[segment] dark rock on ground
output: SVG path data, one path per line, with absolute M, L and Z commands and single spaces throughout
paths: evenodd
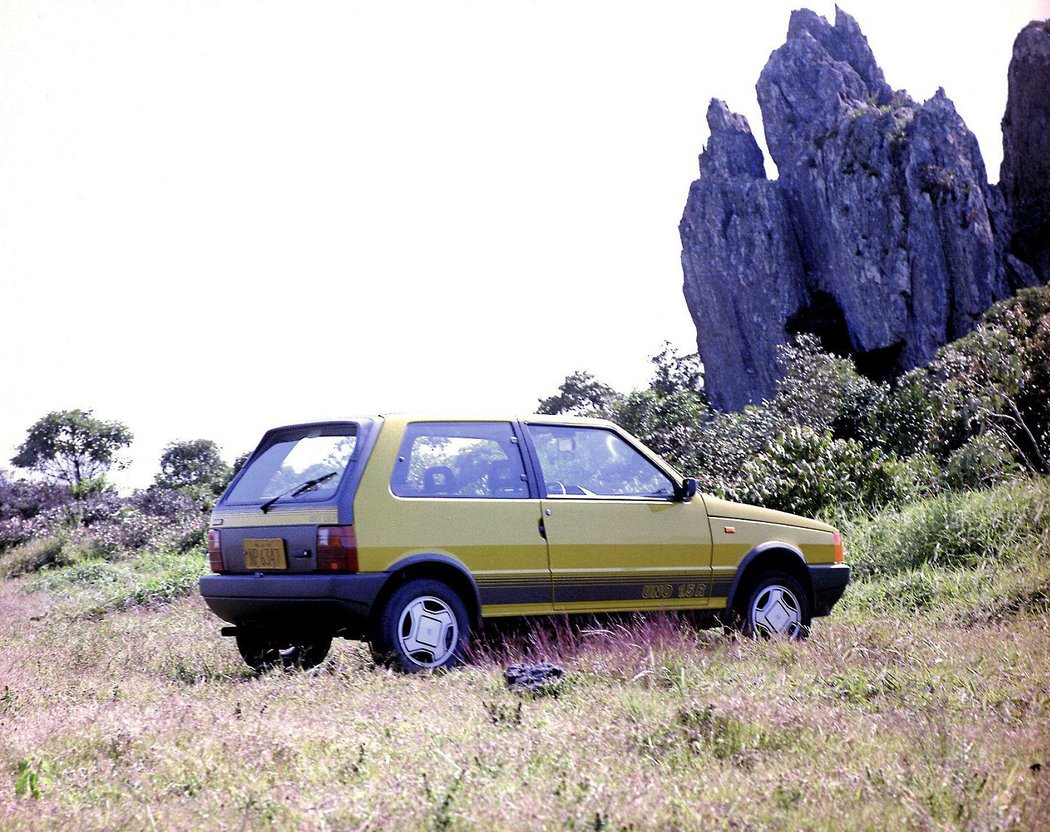
M 1001 194 L 989 184 L 977 143 L 942 89 L 923 105 L 888 86 L 856 21 L 838 9 L 834 26 L 807 9 L 792 13 L 786 43 L 771 54 L 756 86 L 768 145 L 780 179 L 766 180 L 762 155 L 743 116 L 732 114 L 723 102 L 712 101 L 707 116 L 712 136 L 700 158 L 701 177 L 691 187 L 680 229 L 683 245 L 684 294 L 697 329 L 707 393 L 717 409 L 737 409 L 773 395 L 776 376 L 776 347 L 795 332 L 815 332 L 830 349 L 853 355 L 862 373 L 884 379 L 929 361 L 939 346 L 968 332 L 991 304 L 1035 280 L 1031 270 L 1008 253 L 1009 212 Z
M 548 662 L 532 664 L 518 664 L 509 666 L 503 674 L 508 687 L 512 690 L 523 690 L 535 693 L 550 690 L 557 685 L 564 675 L 563 669 Z
M 1033 267 L 1042 283 L 1050 281 L 1050 21 L 1034 21 L 1024 28 L 1015 40 L 1008 76 L 1009 84 L 1008 102 L 1002 124 L 1003 131 L 1004 155 L 1000 171 L 1000 184 L 1013 224 L 1012 254 Z

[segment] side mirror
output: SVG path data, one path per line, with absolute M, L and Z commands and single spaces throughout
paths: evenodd
M 688 502 L 697 492 L 698 485 L 696 478 L 687 478 L 677 487 L 677 500 L 684 502 Z

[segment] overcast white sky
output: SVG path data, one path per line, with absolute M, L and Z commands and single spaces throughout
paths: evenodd
M 573 369 L 587 369 L 621 389 L 642 385 L 663 339 L 692 352 L 696 338 L 682 298 L 677 226 L 707 132 L 703 114 L 712 95 L 745 114 L 762 140 L 754 84 L 770 52 L 782 43 L 793 2 L 372 2 L 0 1 L 0 465 L 6 465 L 30 424 L 50 410 L 80 407 L 127 423 L 137 436 L 122 486 L 149 484 L 163 445 L 174 439 L 214 438 L 230 459 L 253 446 L 266 428 L 282 423 L 397 410 L 461 408 L 528 412 Z M 1050 0 L 976 3 L 858 0 L 843 5 L 860 22 L 891 85 L 924 100 L 942 85 L 980 141 L 992 180 L 998 180 L 1007 68 L 1014 36 L 1029 19 L 1050 17 Z M 833 3 L 810 2 L 809 7 L 831 19 Z

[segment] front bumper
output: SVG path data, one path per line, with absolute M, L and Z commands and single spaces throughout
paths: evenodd
M 286 574 L 280 575 L 256 573 L 252 574 L 216 574 L 203 576 L 199 583 L 201 595 L 211 610 L 222 619 L 240 627 L 285 633 L 326 631 L 332 633 L 360 634 L 364 632 L 374 602 L 389 575 L 384 573 L 342 574 L 337 575 L 311 574 Z
M 847 564 L 814 565 L 808 567 L 813 594 L 813 616 L 824 616 L 829 614 L 833 606 L 842 596 L 850 580 L 850 568 Z

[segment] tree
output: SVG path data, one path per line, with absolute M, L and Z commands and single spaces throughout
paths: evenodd
M 650 390 L 660 396 L 672 396 L 684 393 L 697 395 L 706 403 L 706 396 L 702 393 L 704 384 L 703 374 L 704 370 L 698 353 L 682 355 L 666 340 L 661 351 L 650 359 L 655 368 L 654 375 L 650 382 Z
M 130 445 L 133 435 L 129 428 L 119 421 L 105 421 L 94 418 L 91 410 L 74 409 L 49 413 L 30 427 L 25 441 L 12 461 L 15 466 L 35 470 L 49 478 L 69 484 L 74 489 L 103 476 L 112 467 L 123 468 L 127 464 L 116 456 L 120 450 Z
M 183 488 L 195 486 L 205 486 L 218 493 L 229 480 L 230 469 L 221 457 L 219 446 L 211 440 L 204 439 L 170 442 L 165 448 L 160 458 L 160 472 L 156 478 L 156 484 L 167 488 Z
M 592 375 L 584 371 L 576 371 L 568 376 L 559 387 L 559 393 L 540 401 L 537 412 L 543 414 L 558 415 L 595 416 L 605 418 L 611 418 L 620 396 L 614 389 L 599 381 Z
M 228 485 L 236 475 L 237 475 L 247 462 L 252 453 L 251 451 L 247 451 L 235 458 L 225 485 Z

